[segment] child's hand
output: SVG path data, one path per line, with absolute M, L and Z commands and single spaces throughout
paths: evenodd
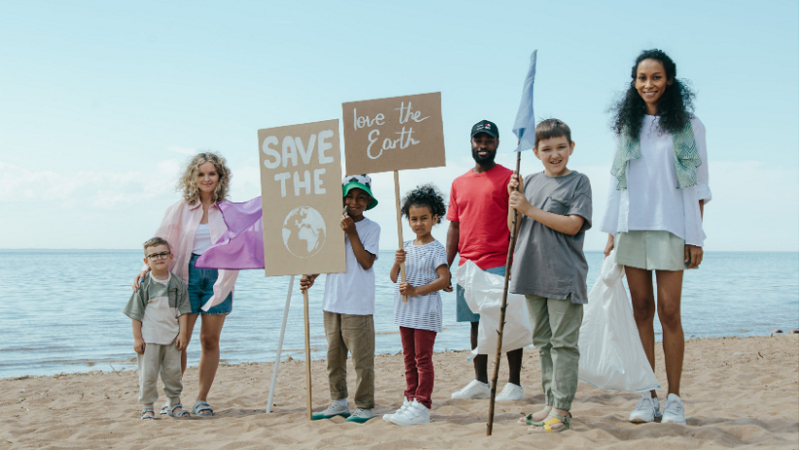
M 403 251 L 405 250 L 398 249 L 396 252 L 396 260 L 395 258 L 396 263 L 401 264 L 405 262 L 407 252 Z
M 190 338 L 183 333 L 180 333 L 177 338 L 176 341 L 176 345 L 177 349 L 182 351 L 188 347 L 189 342 Z
M 140 354 L 144 354 L 146 344 L 142 338 L 134 338 L 134 345 L 133 347 L 136 353 Z
M 352 218 L 348 216 L 344 216 L 341 220 L 340 225 L 347 235 L 357 234 L 355 223 Z
M 515 209 L 520 213 L 525 214 L 525 212 L 531 205 L 522 193 L 517 191 L 510 192 L 509 201 L 509 206 L 514 209 Z
M 319 275 L 320 274 L 316 274 L 312 275 L 309 275 L 300 279 L 300 285 L 301 291 L 305 291 L 307 290 L 314 285 L 315 278 L 316 279 Z
M 520 178 L 518 174 L 512 174 L 507 187 L 507 191 L 510 196 L 513 191 L 517 191 L 517 186 L 521 192 L 522 188 Z
M 144 270 L 139 273 L 136 277 L 134 281 L 132 289 L 135 291 L 139 291 L 139 285 L 140 281 L 143 281 L 145 276 L 149 271 L 149 267 L 147 270 Z
M 449 274 L 449 279 L 447 287 L 444 288 L 443 291 L 449 293 L 453 292 L 452 277 L 452 273 Z
M 405 296 L 410 297 L 416 296 L 416 288 L 412 286 L 407 282 L 401 282 L 399 286 L 399 290 L 400 294 Z

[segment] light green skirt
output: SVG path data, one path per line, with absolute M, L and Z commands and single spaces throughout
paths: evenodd
M 658 270 L 677 271 L 686 269 L 684 261 L 685 255 L 684 251 L 685 241 L 671 233 L 667 231 L 630 231 L 617 234 L 615 238 L 616 255 L 615 260 L 616 264 L 647 270 Z

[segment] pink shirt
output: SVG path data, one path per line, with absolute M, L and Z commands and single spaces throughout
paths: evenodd
M 189 264 L 194 246 L 195 234 L 203 215 L 203 209 L 199 200 L 192 204 L 182 200 L 170 206 L 167 210 L 161 224 L 153 236 L 165 238 L 170 243 L 170 250 L 175 258 L 169 268 L 170 272 L 180 276 L 183 282 L 188 286 L 189 278 Z M 218 278 L 213 287 L 214 296 L 202 306 L 202 310 L 206 311 L 212 307 L 223 302 L 233 290 L 238 274 L 238 270 L 226 270 L 220 269 Z M 217 204 L 209 206 L 208 215 L 208 223 L 212 243 L 216 243 L 227 228 Z
M 509 206 L 509 197 L 507 191 L 507 186 L 513 171 L 498 164 L 491 169 L 479 174 L 469 171 L 452 182 L 447 220 L 459 223 L 459 234 L 458 251 L 461 265 L 467 260 L 471 260 L 483 270 L 505 266 L 508 250 L 510 233 L 507 224 L 507 217 Z

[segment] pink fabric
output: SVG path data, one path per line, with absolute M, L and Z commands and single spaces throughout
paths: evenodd
M 203 209 L 200 201 L 190 204 L 182 200 L 177 202 L 168 208 L 161 223 L 154 236 L 164 238 L 169 242 L 174 258 L 169 270 L 180 277 L 184 284 L 188 285 L 189 279 L 189 264 L 194 246 L 194 241 L 197 228 L 203 216 Z M 206 311 L 212 307 L 223 302 L 233 290 L 238 274 L 238 270 L 219 270 L 219 276 L 213 287 L 214 296 L 202 306 L 202 310 Z M 225 222 L 219 209 L 216 204 L 210 206 L 208 212 L 208 223 L 212 243 L 216 243 L 227 230 Z
M 432 403 L 431 397 L 434 384 L 434 366 L 432 360 L 433 348 L 437 332 L 404 327 L 400 327 L 401 340 L 403 348 L 405 368 L 405 374 L 407 386 L 404 395 L 408 400 L 415 399 L 430 410 Z
M 507 217 L 509 206 L 509 197 L 507 191 L 507 186 L 513 171 L 498 164 L 488 171 L 478 174 L 471 170 L 453 181 L 447 215 L 447 220 L 459 223 L 459 233 L 458 252 L 460 256 L 459 266 L 470 260 L 484 270 L 506 265 L 510 234 L 507 224 Z
M 218 207 L 221 212 L 227 228 L 221 239 L 208 249 L 195 262 L 195 268 L 240 270 L 249 269 L 265 269 L 262 218 L 262 208 L 261 197 L 257 197 L 246 202 L 236 203 L 224 201 L 218 203 Z

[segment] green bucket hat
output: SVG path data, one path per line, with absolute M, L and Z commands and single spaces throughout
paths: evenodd
M 365 174 L 361 175 L 344 176 L 343 183 L 343 197 L 347 196 L 350 190 L 357 188 L 365 191 L 373 200 L 367 206 L 366 210 L 370 210 L 378 205 L 378 202 L 375 198 L 371 190 L 371 179 L 368 175 Z

